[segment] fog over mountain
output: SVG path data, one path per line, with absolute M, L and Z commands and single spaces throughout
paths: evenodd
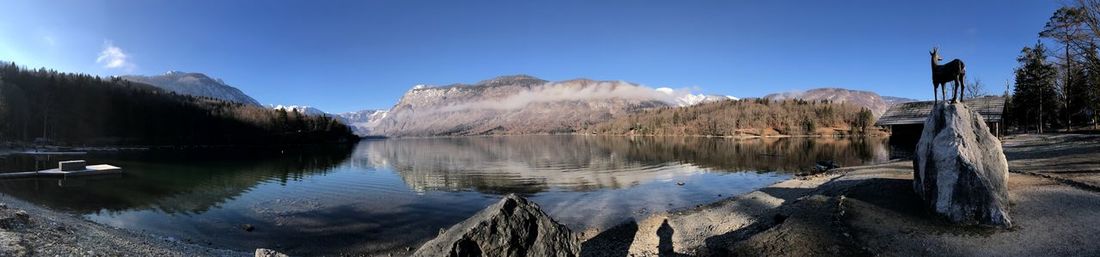
M 608 120 L 613 117 L 649 108 L 688 105 L 709 101 L 724 100 L 731 97 L 718 97 L 692 94 L 690 90 L 656 89 L 622 81 L 603 81 L 580 79 L 552 82 L 524 75 L 498 77 L 473 84 L 456 84 L 445 86 L 418 85 L 409 90 L 386 116 L 379 121 L 370 134 L 393 136 L 475 135 L 492 134 L 517 134 L 570 133 L 591 124 Z
M 220 79 L 212 78 L 202 73 L 174 71 L 170 71 L 162 75 L 151 76 L 135 75 L 128 75 L 120 76 L 121 79 L 149 84 L 179 94 L 207 97 L 251 105 L 260 106 L 260 103 L 237 88 L 228 85 Z

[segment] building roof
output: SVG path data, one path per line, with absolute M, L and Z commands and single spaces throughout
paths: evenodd
M 897 104 L 891 107 L 879 118 L 875 124 L 877 126 L 919 124 L 923 124 L 931 111 L 933 105 L 933 101 L 923 101 L 919 102 L 912 102 Z M 1005 103 L 1005 98 L 1000 96 L 987 96 L 963 101 L 968 107 L 977 111 L 988 122 L 1001 122 Z

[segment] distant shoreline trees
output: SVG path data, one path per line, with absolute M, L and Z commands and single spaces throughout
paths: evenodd
M 758 136 L 781 135 L 856 135 L 869 133 L 868 128 L 872 128 L 876 118 L 870 110 L 853 105 L 823 101 L 807 101 L 799 99 L 776 101 L 769 99 L 752 99 L 750 100 L 730 100 L 707 103 L 685 107 L 667 107 L 645 111 L 594 125 L 587 129 L 588 133 L 622 135 L 717 136 Z
M 58 145 L 146 145 L 155 146 L 178 145 L 265 145 L 345 142 L 357 139 L 349 128 L 332 117 L 307 115 L 224 101 L 206 97 L 179 95 L 148 85 L 115 78 L 104 78 L 82 74 L 63 73 L 42 68 L 35 70 L 21 68 L 14 63 L 0 63 L 0 142 L 16 142 Z

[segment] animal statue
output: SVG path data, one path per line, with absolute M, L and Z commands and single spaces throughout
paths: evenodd
M 934 47 L 931 51 L 931 62 L 934 98 L 937 102 L 940 98 L 936 98 L 936 90 L 939 89 L 944 101 L 947 100 L 945 90 L 947 82 L 954 82 L 953 95 L 952 102 L 958 102 L 958 96 L 965 88 L 964 82 L 965 78 L 965 65 L 961 60 L 955 59 L 940 66 L 938 62 L 943 60 L 938 53 L 938 48 Z

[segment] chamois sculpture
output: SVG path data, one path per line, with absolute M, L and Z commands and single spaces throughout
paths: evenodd
M 965 88 L 964 82 L 965 78 L 965 65 L 961 60 L 955 59 L 940 66 L 938 62 L 943 60 L 938 53 L 938 48 L 934 47 L 931 51 L 931 60 L 934 100 L 939 101 L 936 95 L 938 88 L 943 99 L 947 101 L 945 89 L 948 82 L 954 82 L 953 95 L 952 102 L 958 102 L 958 96 Z

